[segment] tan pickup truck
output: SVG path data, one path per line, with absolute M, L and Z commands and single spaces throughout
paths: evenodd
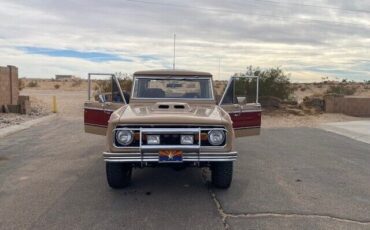
M 214 186 L 221 188 L 228 188 L 232 182 L 233 163 L 237 158 L 237 152 L 234 146 L 235 138 L 259 134 L 261 123 L 261 107 L 258 101 L 258 79 L 254 77 L 247 78 L 232 77 L 226 87 L 223 95 L 219 101 L 216 100 L 211 73 L 203 72 L 176 70 L 155 70 L 151 71 L 139 71 L 133 74 L 133 84 L 130 97 L 123 92 L 116 77 L 112 74 L 112 92 L 108 102 L 103 96 L 97 101 L 90 99 L 91 91 L 89 85 L 89 101 L 85 102 L 84 115 L 85 132 L 107 136 L 107 146 L 103 156 L 106 163 L 106 171 L 108 183 L 112 188 L 123 188 L 131 182 L 132 169 L 150 166 L 183 167 L 209 167 L 211 171 L 211 179 Z M 248 96 L 246 83 L 256 88 L 253 96 Z

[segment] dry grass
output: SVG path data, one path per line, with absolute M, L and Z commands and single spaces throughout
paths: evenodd
M 292 86 L 294 90 L 293 95 L 294 97 L 299 103 L 302 102 L 305 97 L 314 96 L 322 96 L 326 94 L 326 92 L 330 91 L 331 88 L 339 85 L 343 85 L 342 83 L 334 82 L 328 82 L 326 83 L 293 83 Z M 364 83 L 346 83 L 345 86 L 349 88 L 354 89 L 354 91 L 353 95 L 356 96 L 366 96 L 370 97 L 370 87 L 369 87 Z
M 88 86 L 88 84 L 87 80 L 82 80 L 82 79 L 70 81 L 59 81 L 48 79 L 21 79 L 24 83 L 26 87 L 24 88 L 26 89 L 31 88 L 39 90 L 54 90 L 56 85 L 60 85 L 58 89 L 69 91 L 76 91 L 87 90 Z M 31 82 L 37 82 L 36 86 Z M 29 87 L 30 83 L 34 87 Z M 93 87 L 95 84 L 95 82 L 93 82 Z

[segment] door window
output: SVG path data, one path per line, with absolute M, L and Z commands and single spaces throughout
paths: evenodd
M 115 76 L 114 74 L 89 74 L 89 93 L 88 91 L 89 96 L 89 100 L 90 100 L 90 96 L 91 94 L 94 100 L 101 103 L 107 102 L 111 102 L 115 103 L 126 104 L 128 98 L 126 98 L 121 89 L 121 87 L 118 80 Z M 94 76 L 92 75 L 106 76 L 110 76 L 110 78 L 106 79 L 91 80 L 91 76 Z
M 229 82 L 226 88 L 225 89 L 224 94 L 220 102 L 220 105 L 237 104 L 258 103 L 258 78 L 253 76 L 249 77 L 232 77 Z

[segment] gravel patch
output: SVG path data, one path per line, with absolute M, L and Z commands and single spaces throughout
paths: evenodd
M 30 114 L 26 114 L 6 113 L 0 113 L 0 129 L 3 128 L 15 125 L 18 125 L 27 121 L 39 118 L 50 114 L 50 112 L 46 104 L 44 103 L 40 100 L 34 97 L 30 97 L 31 103 L 31 112 Z

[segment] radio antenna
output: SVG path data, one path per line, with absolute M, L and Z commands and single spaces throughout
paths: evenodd
M 219 63 L 218 70 L 218 80 L 221 80 L 221 56 L 219 56 L 219 61 L 218 65 Z
M 175 65 L 176 51 L 176 33 L 174 33 L 174 37 L 173 50 L 173 69 L 175 69 Z

